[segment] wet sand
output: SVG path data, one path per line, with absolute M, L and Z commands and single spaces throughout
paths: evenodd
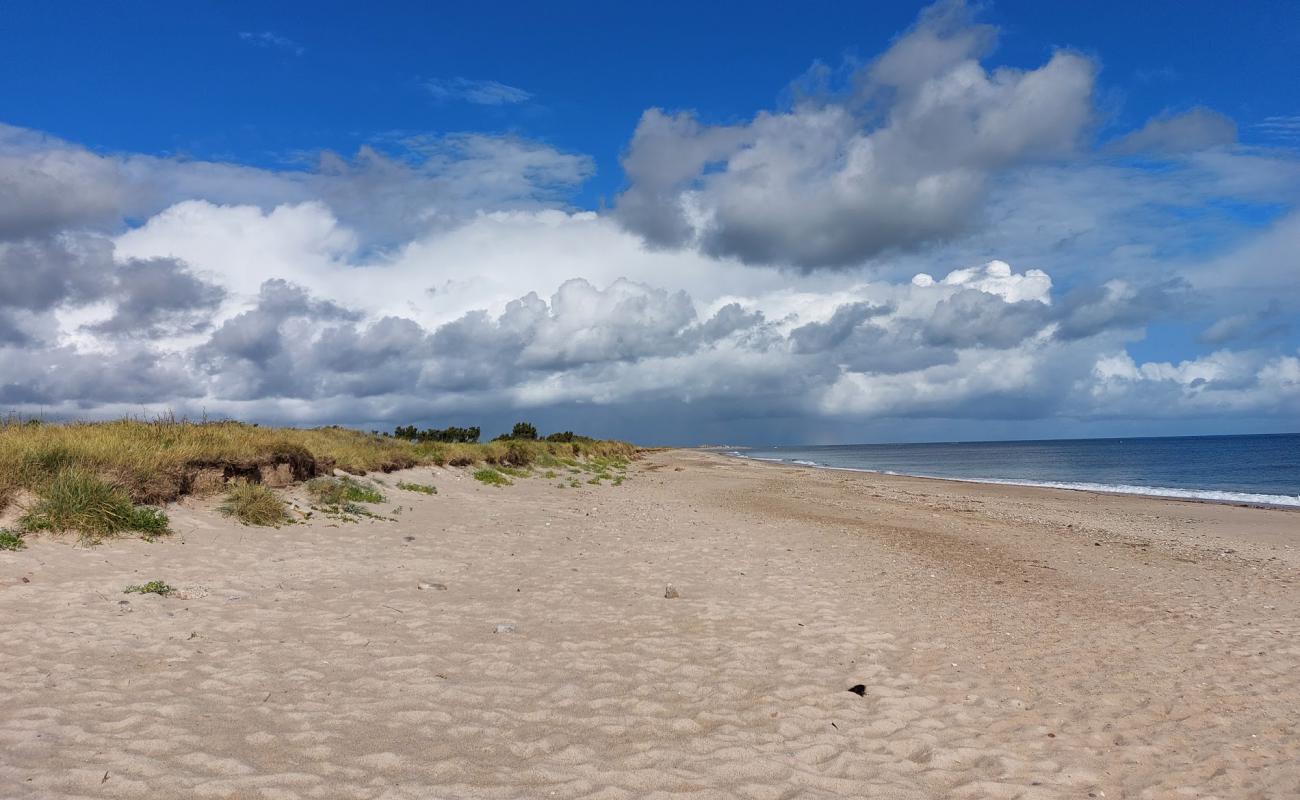
M 539 477 L 500 489 L 478 485 L 462 470 L 419 469 L 384 477 L 397 520 L 338 525 L 322 518 L 274 530 L 242 527 L 218 516 L 210 499 L 169 508 L 177 534 L 154 544 L 128 539 L 90 548 L 46 536 L 0 558 L 0 798 L 590 798 L 748 797 L 1282 798 L 1300 795 L 1300 512 L 837 472 L 760 464 L 689 450 L 644 456 L 624 484 L 562 489 Z M 123 595 L 122 587 L 155 579 L 177 586 L 181 597 Z M 399 479 L 435 483 L 436 497 L 396 490 Z

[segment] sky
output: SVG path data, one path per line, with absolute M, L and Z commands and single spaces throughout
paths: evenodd
M 9 3 L 0 32 L 0 413 L 56 419 L 175 415 L 299 425 L 478 425 L 490 432 L 518 420 L 649 443 L 771 444 L 1275 432 L 1300 430 L 1300 8 L 1291 3 L 1049 4 L 1007 2 L 821 3 L 502 4 L 488 11 L 423 3 L 128 3 Z

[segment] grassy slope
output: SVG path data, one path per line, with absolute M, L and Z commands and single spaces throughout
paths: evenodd
M 121 421 L 98 423 L 46 424 L 0 423 L 0 509 L 22 488 L 44 496 L 62 473 L 72 470 L 93 473 L 124 492 L 136 503 L 157 503 L 172 500 L 187 490 L 189 476 L 199 469 L 231 466 L 241 469 L 288 461 L 310 462 L 315 473 L 327 473 L 335 467 L 357 474 L 429 464 L 463 466 L 486 464 L 516 466 L 548 466 L 570 460 L 630 458 L 637 449 L 630 444 L 611 441 L 584 441 L 568 443 L 517 441 L 472 444 L 414 443 L 337 427 L 309 429 L 270 428 L 235 422 Z

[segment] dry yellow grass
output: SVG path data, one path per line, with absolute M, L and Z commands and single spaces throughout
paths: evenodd
M 225 469 L 229 475 L 255 473 L 258 466 L 289 462 L 298 476 L 325 473 L 336 467 L 356 474 L 405 468 L 422 464 L 465 466 L 482 463 L 519 466 L 585 458 L 630 458 L 637 450 L 624 442 L 592 441 L 557 443 L 515 441 L 478 444 L 415 443 L 338 427 L 308 429 L 263 427 L 239 422 L 192 422 L 164 419 L 153 421 L 127 420 L 93 423 L 43 424 L 0 421 L 0 509 L 21 488 L 41 494 L 61 472 L 73 468 L 92 473 L 127 492 L 136 503 L 157 503 L 171 500 L 190 491 L 192 478 L 199 470 Z

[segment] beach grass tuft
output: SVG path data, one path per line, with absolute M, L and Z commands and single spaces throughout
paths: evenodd
M 141 585 L 130 585 L 124 588 L 123 593 L 129 594 L 133 593 L 140 594 L 155 594 L 166 597 L 176 590 L 164 582 L 159 580 L 153 580 Z
M 507 486 L 513 483 L 508 477 L 496 469 L 489 467 L 478 469 L 473 475 L 474 479 L 487 485 L 499 487 Z
M 377 503 L 384 502 L 386 498 L 379 488 L 370 483 L 364 483 L 354 478 L 346 477 L 323 477 L 314 479 L 308 482 L 307 487 L 308 491 L 317 502 L 326 506 L 343 506 L 350 503 Z
M 434 485 L 421 484 L 406 482 L 398 482 L 397 487 L 402 490 L 415 492 L 430 495 L 437 494 L 437 489 Z
M 138 532 L 149 538 L 169 532 L 167 515 L 159 509 L 136 505 L 126 491 L 79 467 L 64 467 L 49 481 L 36 504 L 20 521 L 24 530 L 57 532 L 76 531 L 92 541 L 127 532 Z
M 0 551 L 15 551 L 25 548 L 25 543 L 20 535 L 6 529 L 0 529 Z
M 219 507 L 221 513 L 235 518 L 247 525 L 258 526 L 278 526 L 290 521 L 285 504 L 270 488 L 260 484 L 243 482 L 232 485 L 226 493 L 224 501 Z

